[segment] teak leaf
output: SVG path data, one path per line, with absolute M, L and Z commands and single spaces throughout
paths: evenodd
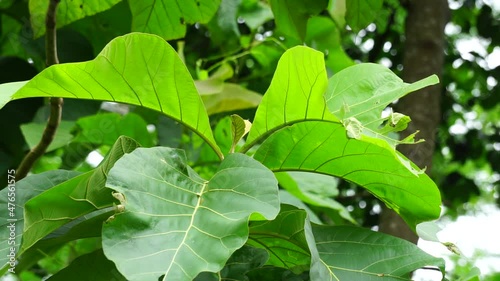
M 263 98 L 257 110 L 253 124 L 247 139 L 247 143 L 243 149 L 244 151 L 273 132 L 289 124 L 300 121 L 312 119 L 320 120 L 325 119 L 332 120 L 336 119 L 328 112 L 323 95 L 325 91 L 327 83 L 326 69 L 325 68 L 323 54 L 310 48 L 301 46 L 297 46 L 286 51 L 280 59 L 275 73 L 270 86 Z
M 186 163 L 186 157 L 182 150 L 161 147 L 141 148 L 121 158 L 110 171 L 106 185 L 125 196 L 125 212 L 115 215 L 115 219 L 103 226 L 103 248 L 107 257 L 114 261 L 120 272 L 129 280 L 192 280 L 202 271 L 216 272 L 222 269 L 232 253 L 244 245 L 248 235 L 248 220 L 251 213 L 258 212 L 268 219 L 273 219 L 279 212 L 279 202 L 277 182 L 272 172 L 256 161 L 245 155 L 237 153 L 229 154 L 222 162 L 214 176 L 208 181 L 200 178 Z
M 412 163 L 382 140 L 361 135 L 361 139 L 349 138 L 343 125 L 337 122 L 321 121 L 310 121 L 293 124 L 276 132 L 263 142 L 253 157 L 275 172 L 286 171 L 306 171 L 326 174 L 342 178 L 348 181 L 353 182 L 365 188 L 388 205 L 403 217 L 410 227 L 414 228 L 418 223 L 438 218 L 440 214 L 440 193 L 434 182 Z
M 0 85 L 0 108 L 4 106 L 7 101 L 12 100 L 31 97 L 56 97 L 99 100 L 126 103 L 146 107 L 163 113 L 190 128 L 207 142 L 222 159 L 222 155 L 213 137 L 205 108 L 192 79 L 186 67 L 180 59 L 174 49 L 161 38 L 157 36 L 148 34 L 133 33 L 116 38 L 109 43 L 94 60 L 86 62 L 61 64 L 47 68 L 23 86 L 19 82 Z

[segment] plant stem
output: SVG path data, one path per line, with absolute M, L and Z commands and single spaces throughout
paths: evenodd
M 16 178 L 19 180 L 25 177 L 31 169 L 35 162 L 43 155 L 50 144 L 53 140 L 57 129 L 60 123 L 61 119 L 63 99 L 54 97 L 50 99 L 50 114 L 40 142 L 24 157 L 16 172 Z M 59 63 L 57 53 L 56 22 L 56 11 L 60 0 L 50 0 L 45 22 L 46 28 L 45 44 L 46 54 L 46 63 L 47 67 Z

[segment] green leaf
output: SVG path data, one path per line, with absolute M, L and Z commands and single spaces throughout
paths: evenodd
M 0 85 L 0 101 L 5 101 L 30 97 L 47 97 L 56 96 L 66 98 L 91 99 L 126 103 L 146 107 L 161 112 L 188 127 L 209 143 L 219 156 L 222 156 L 214 140 L 206 112 L 189 72 L 176 53 L 174 49 L 158 36 L 146 34 L 133 33 L 113 39 L 94 60 L 86 62 L 55 65 L 44 70 L 20 89 L 14 93 L 20 83 Z M 1 108 L 6 103 L 0 103 Z
M 231 114 L 232 141 L 232 145 L 230 151 L 234 153 L 234 149 L 240 140 L 248 133 L 250 129 L 252 124 L 247 120 L 246 120 L 235 114 L 233 114 L 232 116 Z
M 338 211 L 341 217 L 353 223 L 356 223 L 347 210 L 343 205 L 332 199 L 334 197 L 338 196 L 337 180 L 331 176 L 314 173 L 300 172 L 279 172 L 275 174 L 281 187 L 282 187 L 302 201 L 308 204 L 315 206 L 324 207 Z
M 334 75 L 329 81 L 328 88 L 325 95 L 327 105 L 330 112 L 342 120 L 351 138 L 359 138 L 361 134 L 383 139 L 393 146 L 402 143 L 413 143 L 413 135 L 406 139 L 401 141 L 392 139 L 388 134 L 396 130 L 378 129 L 385 119 L 381 117 L 382 111 L 391 103 L 407 94 L 418 90 L 427 86 L 437 84 L 439 81 L 437 76 L 433 75 L 411 84 L 405 83 L 389 69 L 381 65 L 368 63 L 351 66 Z M 392 125 L 402 128 L 410 121 L 399 116 L 398 122 Z
M 327 8 L 328 4 L 328 0 L 317 0 L 313 1 L 297 0 L 271 0 L 270 2 L 278 30 L 287 37 L 289 36 L 304 41 L 306 33 L 307 20 L 312 16 L 318 14 Z
M 323 54 L 310 48 L 301 46 L 297 46 L 286 51 L 281 58 L 269 88 L 263 98 L 258 108 L 245 146 L 243 150 L 244 151 L 273 132 L 287 125 L 299 121 L 310 119 L 335 119 L 327 110 L 323 95 L 325 91 L 327 80 Z
M 372 0 L 368 1 L 362 0 L 346 0 L 346 10 L 345 19 L 347 23 L 355 33 L 366 27 L 376 19 L 378 13 L 382 8 L 383 4 L 383 0 Z
M 327 226 L 313 225 L 312 229 L 316 240 L 316 245 L 323 264 L 327 267 L 329 271 L 311 272 L 311 277 L 317 277 L 312 280 L 355 280 L 359 281 L 380 280 L 394 281 L 399 280 L 410 280 L 410 272 L 425 266 L 437 266 L 444 275 L 444 259 L 436 258 L 424 252 L 411 242 L 388 235 L 358 227 L 346 226 Z
M 102 250 L 101 249 L 79 257 L 72 261 L 70 265 L 53 275 L 47 280 L 52 281 L 61 281 L 72 280 L 76 281 L 99 280 L 125 281 L 126 280 L 117 270 L 114 264 L 106 258 Z
M 418 168 L 390 146 L 383 140 L 362 136 L 360 140 L 348 138 L 345 128 L 340 123 L 325 121 L 309 121 L 295 124 L 277 131 L 266 140 L 255 153 L 254 158 L 262 163 L 274 172 L 289 171 L 305 171 L 326 174 L 338 177 L 357 184 L 365 188 L 402 216 L 413 230 L 418 223 L 438 218 L 440 214 L 440 193 L 434 182 L 427 175 L 420 173 Z
M 132 113 L 127 114 L 123 116 L 117 113 L 103 113 L 81 118 L 77 121 L 77 125 L 80 130 L 74 140 L 74 141 L 79 142 L 90 143 L 98 145 L 113 145 L 120 136 L 126 136 L 135 140 L 144 147 L 150 147 L 154 145 L 153 138 L 146 128 L 147 124 L 139 115 Z
M 298 208 L 299 209 L 305 210 L 310 219 L 311 222 L 314 222 L 319 224 L 323 223 L 321 221 L 314 211 L 313 211 L 302 201 L 296 197 L 286 190 L 285 189 L 281 189 L 279 190 L 280 202 L 282 204 L 286 204 L 291 205 Z
M 9 259 L 8 255 L 10 246 L 16 248 L 15 254 L 19 254 L 18 250 L 20 245 L 24 227 L 24 220 L 23 211 L 25 203 L 30 199 L 60 183 L 64 182 L 80 174 L 79 172 L 73 171 L 54 170 L 28 176 L 20 181 L 15 183 L 15 202 L 8 201 L 9 196 L 8 193 L 12 191 L 7 188 L 2 189 L 0 192 L 0 207 L 4 210 L 9 210 L 7 211 L 2 211 L 0 217 L 3 221 L 0 225 L 0 237 L 9 237 L 9 226 L 11 222 L 15 222 L 15 240 L 14 244 L 9 244 L 10 239 L 0 239 L 0 264 L 5 265 Z M 11 211 L 9 207 L 13 207 L 9 203 L 15 203 L 15 209 Z
M 315 49 L 323 52 L 326 54 L 325 59 L 325 63 L 328 68 L 335 73 L 336 73 L 347 67 L 354 65 L 354 61 L 346 54 L 342 46 L 341 33 L 338 26 L 332 18 L 323 16 L 316 16 L 309 19 L 307 26 L 307 32 L 306 41 L 308 46 L 314 46 Z
M 248 109 L 257 107 L 260 103 L 262 99 L 262 95 L 247 89 L 238 84 L 230 83 L 221 83 L 220 87 L 220 91 L 209 94 L 204 94 L 200 93 L 201 97 L 209 115 L 225 112 L 235 112 L 233 111 Z
M 238 50 L 239 46 L 239 41 L 240 35 L 237 18 L 238 9 L 240 5 L 241 0 L 221 0 L 219 8 L 216 14 L 208 24 L 207 26 L 210 33 L 210 38 L 213 44 L 220 46 L 223 52 L 229 52 Z
M 264 24 L 266 22 L 273 19 L 273 14 L 271 9 L 269 5 L 265 2 L 249 0 L 243 0 L 242 4 L 239 8 L 239 15 L 245 22 L 248 27 L 253 31 Z
M 300 273 L 308 269 L 311 261 L 311 256 L 306 237 L 306 232 L 305 227 L 307 216 L 305 211 L 289 205 L 282 205 L 279 215 L 273 221 L 259 221 L 250 223 L 250 236 L 247 244 L 254 247 L 266 249 L 269 254 L 269 259 L 267 265 L 286 268 L 291 270 L 295 273 Z
M 15 268 L 19 271 L 28 270 L 35 264 L 42 259 L 54 254 L 68 242 L 76 240 L 81 241 L 86 238 L 100 238 L 102 230 L 102 225 L 105 220 L 115 212 L 113 211 L 104 212 L 104 211 L 97 211 L 79 218 L 72 222 L 63 226 L 52 233 L 47 237 L 37 242 L 22 254 L 18 259 L 19 262 Z
M 192 280 L 202 271 L 217 272 L 222 268 L 233 252 L 242 246 L 246 242 L 248 234 L 247 224 L 250 214 L 258 212 L 268 219 L 274 218 L 279 210 L 279 203 L 277 182 L 272 173 L 261 164 L 246 155 L 234 153 L 227 156 L 222 162 L 214 176 L 208 181 L 201 179 L 186 163 L 184 152 L 180 150 L 160 147 L 145 149 L 138 149 L 120 159 L 110 171 L 106 185 L 125 196 L 124 212 L 116 215 L 103 229 L 103 246 L 106 256 L 114 262 L 121 273 L 129 280 L 172 280 Z
M 215 14 L 220 4 L 221 0 L 158 0 L 144 0 L 142 1 L 128 1 L 133 18 L 132 23 L 132 30 L 137 31 L 156 34 L 167 40 L 182 38 L 186 32 L 186 24 L 193 24 L 197 22 L 202 23 L 207 23 Z
M 46 151 L 49 152 L 64 146 L 68 144 L 73 138 L 71 131 L 74 126 L 74 122 L 66 121 L 61 121 L 54 137 L 54 140 L 50 144 Z M 41 139 L 46 126 L 46 124 L 38 123 L 27 123 L 29 124 L 24 124 L 20 127 L 26 141 L 30 149 L 34 147 L 39 143 Z
M 138 146 L 138 143 L 131 139 L 124 137 L 120 137 L 117 141 L 101 164 L 96 169 L 73 178 L 57 185 L 45 192 L 33 198 L 26 203 L 25 208 L 25 227 L 23 237 L 23 242 L 20 254 L 44 237 L 65 224 L 71 222 L 80 217 L 97 210 L 112 206 L 114 199 L 111 194 L 111 190 L 105 187 L 106 176 L 113 165 L 123 155 L 132 151 Z
M 56 16 L 57 18 L 57 27 L 59 28 L 78 20 L 93 15 L 111 8 L 113 6 L 122 0 L 73 0 L 71 1 L 61 1 L 57 8 Z M 31 18 L 31 24 L 35 39 L 45 34 L 45 19 L 50 0 L 29 0 L 29 7 Z
M 424 222 L 417 225 L 416 228 L 417 233 L 420 238 L 428 241 L 439 242 L 441 241 L 439 239 L 436 234 L 442 230 L 435 222 Z
M 235 251 L 227 262 L 225 266 L 220 273 L 220 277 L 224 280 L 248 280 L 246 273 L 256 268 L 260 268 L 265 264 L 269 257 L 268 253 L 265 250 L 248 246 L 246 245 L 241 248 Z M 203 274 L 202 272 L 194 281 L 215 280 L 220 280 L 216 277 L 215 279 L 201 278 Z

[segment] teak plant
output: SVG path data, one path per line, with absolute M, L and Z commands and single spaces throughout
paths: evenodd
M 119 137 L 98 167 L 86 173 L 58 170 L 30 175 L 17 183 L 17 206 L 25 211 L 16 213 L 16 270 L 27 268 L 51 251 L 66 242 L 89 237 L 99 237 L 103 247 L 74 260 L 71 265 L 52 276 L 49 280 L 78 280 L 78 275 L 99 272 L 99 280 L 275 280 L 278 276 L 287 280 L 406 280 L 412 271 L 425 266 L 434 266 L 444 271 L 443 260 L 428 255 L 409 242 L 356 226 L 326 225 L 311 222 L 311 217 L 303 208 L 281 203 L 279 185 L 309 204 L 324 204 L 323 199 L 290 183 L 304 172 L 338 177 L 363 187 L 399 214 L 413 229 L 421 222 L 438 218 L 440 211 L 440 194 L 432 180 L 394 148 L 399 143 L 413 143 L 413 136 L 399 142 L 390 135 L 407 127 L 409 117 L 396 113 L 380 119 L 382 111 L 393 101 L 417 89 L 437 83 L 437 77 L 433 76 L 412 84 L 405 83 L 385 67 L 374 64 L 360 64 L 347 68 L 328 79 L 322 53 L 303 46 L 288 49 L 281 58 L 271 83 L 258 108 L 252 124 L 236 115 L 221 120 L 213 134 L 203 102 L 187 69 L 173 48 L 160 37 L 148 34 L 133 33 L 113 39 L 93 61 L 52 65 L 28 82 L 19 82 L 0 85 L 1 107 L 11 100 L 33 97 L 55 97 L 109 101 L 135 105 L 155 110 L 183 124 L 203 140 L 210 149 L 199 156 L 220 161 L 216 170 L 199 175 L 200 167 L 192 168 L 183 150 L 166 147 L 143 147 L 130 137 Z M 9 240 L 2 240 L 0 246 L 3 272 L 8 271 Z M 7 201 L 0 201 L 2 208 L 7 210 Z M 7 230 L 4 225 L 0 231 L 4 237 Z M 8 218 L 2 211 L 3 223 Z M 217 133 L 219 129 L 231 134 Z

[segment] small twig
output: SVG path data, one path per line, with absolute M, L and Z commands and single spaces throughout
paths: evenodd
M 63 99 L 61 98 L 50 98 L 50 109 L 51 111 L 44 131 L 40 141 L 23 159 L 16 172 L 16 178 L 19 180 L 25 177 L 31 169 L 35 162 L 43 155 L 50 144 L 53 140 L 57 129 L 60 123 L 61 119 Z M 56 21 L 56 14 L 57 6 L 61 0 L 50 0 L 45 22 L 46 28 L 45 44 L 46 52 L 46 63 L 47 67 L 59 63 L 57 54 Z

